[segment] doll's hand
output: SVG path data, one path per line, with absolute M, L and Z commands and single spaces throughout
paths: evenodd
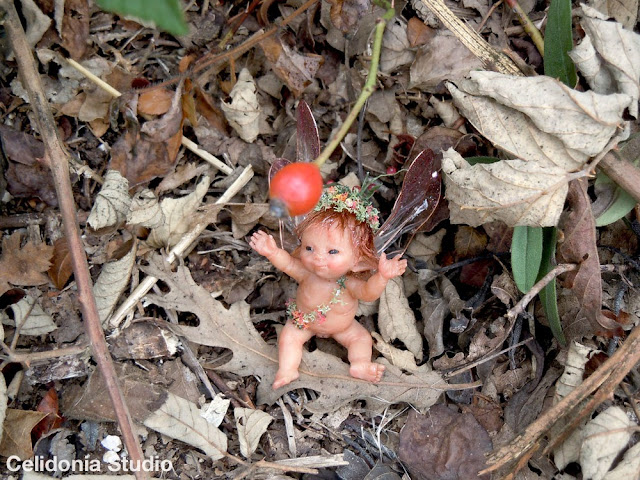
M 379 262 L 378 267 L 378 271 L 381 276 L 386 280 L 402 275 L 405 272 L 407 264 L 407 260 L 401 260 L 399 256 L 395 257 L 391 259 L 387 259 L 386 255 L 382 252 Z
M 278 251 L 278 248 L 274 239 L 272 236 L 263 231 L 258 231 L 253 234 L 249 242 L 250 246 L 257 252 L 263 256 L 268 257 L 272 255 Z

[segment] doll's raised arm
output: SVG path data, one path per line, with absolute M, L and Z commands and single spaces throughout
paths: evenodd
M 278 247 L 273 236 L 270 235 L 263 231 L 258 231 L 253 234 L 249 242 L 250 246 L 258 253 L 266 257 L 275 267 L 288 275 L 298 282 L 302 281 L 309 273 L 303 266 L 299 260 L 293 257 L 286 251 Z
M 376 300 L 381 296 L 385 289 L 389 279 L 402 275 L 407 267 L 407 260 L 402 260 L 399 256 L 392 259 L 387 259 L 385 254 L 382 252 L 378 265 L 378 270 L 366 281 L 355 279 L 349 279 L 346 285 L 350 293 L 357 299 L 368 302 Z

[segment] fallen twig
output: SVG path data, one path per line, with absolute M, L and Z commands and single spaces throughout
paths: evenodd
M 45 157 L 42 161 L 47 163 L 52 173 L 70 254 L 86 331 L 91 343 L 95 359 L 103 375 L 126 446 L 132 461 L 141 465 L 144 457 L 137 437 L 134 433 L 132 419 L 119 386 L 111 357 L 108 351 L 94 296 L 86 258 L 77 223 L 69 172 L 69 160 L 58 134 L 58 130 L 45 95 L 41 80 L 36 67 L 32 51 L 28 43 L 17 12 L 12 1 L 0 0 L 0 5 L 6 12 L 4 25 L 19 68 L 19 72 L 24 86 L 27 91 L 38 129 L 45 147 Z M 148 479 L 147 472 L 135 471 L 136 479 Z

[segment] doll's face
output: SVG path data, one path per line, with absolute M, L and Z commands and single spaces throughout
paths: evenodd
M 337 226 L 312 225 L 305 230 L 301 237 L 300 259 L 305 268 L 323 279 L 336 280 L 351 271 L 358 261 L 348 229 L 343 229 Z

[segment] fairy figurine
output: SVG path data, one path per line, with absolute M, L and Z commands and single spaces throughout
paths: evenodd
M 317 206 L 295 229 L 301 244 L 292 254 L 278 247 L 273 237 L 262 230 L 254 233 L 250 240 L 251 247 L 266 258 L 276 267 L 298 282 L 297 295 L 286 304 L 287 319 L 278 339 L 279 367 L 272 388 L 277 389 L 297 379 L 304 344 L 314 336 L 322 338 L 331 337 L 347 349 L 351 376 L 373 382 L 380 382 L 386 367 L 372 361 L 372 339 L 370 334 L 355 318 L 359 300 L 370 302 L 381 296 L 389 280 L 404 273 L 407 262 L 398 258 L 388 259 L 383 252 L 378 258 L 374 245 L 374 234 L 379 227 L 378 210 L 356 190 L 340 185 L 334 185 L 324 191 Z M 374 271 L 366 280 L 354 274 L 367 271 Z

